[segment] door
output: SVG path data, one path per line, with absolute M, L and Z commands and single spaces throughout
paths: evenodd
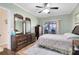
M 45 22 L 44 29 L 44 33 L 47 34 L 47 33 L 52 34 L 56 34 L 57 25 L 56 22 L 47 22 L 46 24 Z
M 0 46 L 3 46 L 7 44 L 8 35 L 8 31 L 7 18 L 7 12 L 0 8 Z

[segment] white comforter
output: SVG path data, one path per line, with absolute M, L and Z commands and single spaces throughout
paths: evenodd
M 55 34 L 57 35 L 53 34 L 55 35 L 51 34 L 45 34 L 41 36 L 40 36 L 38 40 L 38 44 L 44 46 L 48 48 L 53 49 L 60 51 L 65 54 L 71 54 L 72 52 L 72 40 L 70 39 L 66 39 L 68 38 L 64 35 L 59 35 Z
M 72 40 L 71 39 L 67 39 L 67 37 L 63 35 L 59 35 L 55 34 L 57 35 L 53 34 L 55 35 L 51 34 L 45 34 L 41 36 L 40 36 L 38 40 L 35 45 L 28 49 L 27 52 L 28 55 L 63 55 L 61 53 L 65 54 L 72 54 Z M 54 49 L 60 51 L 62 53 L 55 52 L 57 51 L 51 51 L 44 48 L 40 48 L 39 45 L 41 45 L 51 49 Z
M 72 36 L 70 35 L 72 34 L 65 35 L 59 35 L 55 34 L 57 35 L 53 34 L 55 35 L 51 34 L 45 34 L 41 36 L 40 36 L 38 40 L 35 45 L 30 48 L 26 51 L 27 53 L 27 55 L 63 55 L 61 53 L 65 54 L 72 54 L 72 39 L 67 38 L 70 36 L 68 35 Z M 57 51 L 51 51 L 44 48 L 40 48 L 39 45 L 46 47 L 50 49 L 53 49 L 61 52 L 62 53 L 55 52 Z

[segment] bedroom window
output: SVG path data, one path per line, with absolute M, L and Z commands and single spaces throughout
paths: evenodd
M 44 34 L 50 33 L 51 34 L 56 34 L 56 22 L 48 22 L 44 24 Z

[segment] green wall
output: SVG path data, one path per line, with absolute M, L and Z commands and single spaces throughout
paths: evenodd
M 60 20 L 60 25 L 59 28 L 60 26 L 59 30 L 59 34 L 63 34 L 69 32 L 73 31 L 72 30 L 72 15 L 70 14 L 67 15 L 55 16 L 44 18 L 39 18 L 39 24 L 42 25 L 46 22 L 51 21 L 55 21 Z
M 72 14 L 67 15 L 55 16 L 47 18 L 39 18 L 39 19 L 34 16 L 28 12 L 25 11 L 19 7 L 18 7 L 15 5 L 11 3 L 0 3 L 0 6 L 3 7 L 4 7 L 10 10 L 11 11 L 13 12 L 11 13 L 18 13 L 24 16 L 25 17 L 29 17 L 31 20 L 31 31 L 34 32 L 34 27 L 38 24 L 42 25 L 49 20 L 61 20 L 60 27 L 60 33 L 62 33 L 71 32 L 72 30 L 72 26 L 73 28 L 75 20 L 74 15 L 79 12 L 79 4 L 77 7 L 72 13 Z M 73 20 L 72 21 L 72 19 L 73 19 Z M 72 25 L 73 23 L 73 26 Z
M 27 17 L 31 19 L 31 32 L 34 32 L 34 28 L 38 23 L 38 19 L 34 16 L 28 12 L 25 11 L 21 8 L 12 3 L 0 3 L 0 6 L 6 8 L 10 10 L 13 14 L 16 13 L 23 15 L 25 17 Z

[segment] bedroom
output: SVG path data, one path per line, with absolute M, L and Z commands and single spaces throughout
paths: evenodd
M 52 34 L 59 34 L 63 35 L 65 33 L 71 33 L 75 26 L 76 25 L 79 23 L 78 16 L 79 18 L 78 14 L 79 16 L 79 4 L 77 3 L 58 3 L 60 4 L 56 3 L 58 4 L 50 3 L 35 3 L 37 4 L 33 3 L 24 3 L 26 4 L 22 3 L 18 4 L 19 3 L 15 4 L 17 3 L 11 4 L 13 3 L 6 4 L 8 3 L 3 3 L 1 4 L 0 2 L 0 6 L 2 9 L 6 9 L 10 11 L 9 16 L 12 18 L 9 18 L 9 22 L 8 27 L 9 25 L 8 29 L 9 33 L 8 35 L 9 35 L 10 42 L 9 40 L 8 43 L 6 43 L 9 47 L 9 49 L 14 48 L 11 50 L 16 50 L 22 49 L 20 52 L 18 50 L 18 54 L 19 53 L 21 52 L 22 53 L 27 54 L 27 53 L 28 52 L 24 53 L 27 49 L 26 49 L 27 47 L 27 45 L 29 45 L 33 42 L 35 42 L 39 41 L 39 39 L 37 40 L 35 37 L 35 26 L 40 25 L 40 28 L 42 25 L 42 27 L 46 24 L 48 24 L 48 27 L 47 28 L 51 29 L 49 28 L 50 24 L 54 23 L 52 24 L 56 25 L 55 30 L 55 32 L 53 32 L 50 30 L 46 32 L 45 32 L 43 27 L 42 29 L 42 34 L 46 33 L 50 34 L 54 33 Z M 41 50 L 38 48 L 37 47 L 35 52 L 32 51 L 34 50 L 30 49 L 32 47 L 29 47 L 29 48 L 30 52 L 28 54 L 32 53 L 32 52 L 38 54 L 50 54 L 48 55 L 55 53 L 53 54 L 63 54 L 61 53 L 60 53 L 53 51 L 53 53 L 51 51 L 45 50 Z M 17 49 L 15 49 L 15 47 L 14 43 L 16 43 L 15 41 L 13 44 L 13 40 L 11 43 L 10 41 L 12 40 L 17 38 L 18 39 L 17 42 L 20 38 L 21 42 L 23 39 L 25 43 L 23 43 L 22 41 L 23 46 Z M 49 11 L 46 15 L 46 13 L 42 13 L 45 9 L 49 9 L 50 13 Z M 40 51 L 44 51 L 44 53 L 37 53 Z M 24 51 L 22 48 L 24 47 L 26 46 L 26 48 L 24 48 Z M 34 7 L 36 6 L 42 6 L 40 7 Z M 17 21 L 19 19 L 22 21 Z M 64 52 L 62 53 L 66 53 L 66 54 L 68 53 Z M 27 42 L 28 41 L 28 44 L 25 44 L 27 43 Z M 66 44 L 69 43 L 68 41 Z M 53 9 L 55 7 L 57 8 Z M 31 32 L 31 34 L 28 33 Z M 33 38 L 33 40 L 30 39 Z M 16 23 L 18 22 L 19 24 Z M 0 24 L 2 25 L 1 22 Z M 16 26 L 19 25 L 21 26 Z M 17 35 L 15 34 L 18 33 Z M 38 32 L 37 35 L 38 37 Z M 17 36 L 19 37 L 14 37 Z M 20 44 L 22 43 L 17 43 Z M 49 7 L 53 7 L 51 8 Z M 1 29 L 0 31 L 1 33 Z M 28 40 L 26 40 L 27 38 Z M 4 45 L 3 43 L 2 45 Z M 21 32 L 18 32 L 19 31 Z M 41 33 L 40 34 L 41 36 Z M 26 34 L 28 35 L 25 35 Z

